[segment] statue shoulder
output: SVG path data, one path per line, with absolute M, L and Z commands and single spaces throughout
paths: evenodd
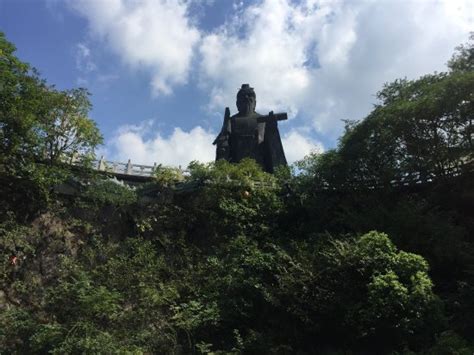
M 245 116 L 242 115 L 238 112 L 230 117 L 231 119 L 238 118 L 256 118 L 262 116 L 262 115 L 256 112 L 252 113 L 251 115 Z

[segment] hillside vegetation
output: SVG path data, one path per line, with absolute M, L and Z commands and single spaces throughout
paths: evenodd
M 86 89 L 60 91 L 47 84 L 35 70 L 14 55 L 15 47 L 0 35 L 0 352 L 16 354 L 43 353 L 195 354 L 262 353 L 336 354 L 472 354 L 474 350 L 474 185 L 472 166 L 474 102 L 474 45 L 472 41 L 456 49 L 446 71 L 411 80 L 402 79 L 385 85 L 372 112 L 361 122 L 348 122 L 337 147 L 324 153 L 310 155 L 290 169 L 281 169 L 273 176 L 262 171 L 252 159 L 234 165 L 223 161 L 209 164 L 191 163 L 186 176 L 171 168 L 158 168 L 155 180 L 132 189 L 90 169 L 93 150 L 103 140 L 94 122 L 87 117 L 90 105 Z M 81 169 L 73 168 L 66 163 L 77 151 L 84 157 Z M 57 193 L 60 185 L 72 187 L 72 194 Z

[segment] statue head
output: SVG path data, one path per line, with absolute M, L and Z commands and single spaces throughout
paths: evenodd
M 236 103 L 239 113 L 244 116 L 247 116 L 255 112 L 256 102 L 256 95 L 253 88 L 250 87 L 249 84 L 242 84 L 241 88 L 237 94 L 237 99 Z

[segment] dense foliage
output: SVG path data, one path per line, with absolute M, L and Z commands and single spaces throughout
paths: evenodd
M 18 169 L 28 163 L 44 160 L 52 164 L 71 158 L 73 153 L 79 153 L 84 156 L 92 152 L 94 147 L 103 141 L 94 121 L 86 117 L 91 107 L 88 97 L 88 92 L 84 89 L 76 89 L 60 91 L 49 85 L 39 77 L 38 72 L 14 56 L 15 47 L 5 39 L 4 35 L 0 32 L 0 100 L 1 104 L 0 117 L 0 163 L 5 167 Z
M 68 176 L 68 171 L 60 168 L 61 163 L 69 163 L 78 153 L 84 165 L 91 158 L 95 147 L 102 142 L 102 137 L 94 121 L 87 117 L 91 105 L 88 98 L 88 92 L 84 89 L 76 89 L 60 91 L 49 85 L 41 78 L 36 70 L 20 60 L 14 55 L 15 47 L 5 39 L 4 34 L 0 32 L 0 170 L 2 174 L 0 181 L 3 191 L 9 196 L 0 207 L 0 211 L 13 210 L 17 213 L 20 205 L 22 214 L 27 216 L 43 206 L 37 205 L 40 201 L 48 198 L 48 192 L 51 186 L 65 180 Z M 16 192 L 20 191 L 29 193 L 26 199 Z
M 1 102 L 0 112 L 2 203 L 0 214 L 0 353 L 324 353 L 384 353 L 471 354 L 474 348 L 474 236 L 472 167 L 473 69 L 472 43 L 459 47 L 446 72 L 387 84 L 378 95 L 380 101 L 367 118 L 357 123 L 349 123 L 336 149 L 304 159 L 297 168 L 298 175 L 283 169 L 272 175 L 263 172 L 252 159 L 234 165 L 224 161 L 210 164 L 192 163 L 185 174 L 175 168 L 157 167 L 154 181 L 134 188 L 93 172 L 64 164 L 76 150 L 89 154 L 101 139 L 94 123 L 87 118 L 88 102 L 85 90 L 57 91 L 40 79 L 38 74 L 14 56 L 14 47 L 1 36 L 0 40 Z

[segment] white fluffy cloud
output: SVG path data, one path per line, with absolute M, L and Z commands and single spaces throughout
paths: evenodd
M 271 110 L 286 110 L 293 119 L 287 125 L 289 133 L 282 131 L 289 160 L 298 159 L 318 144 L 310 139 L 316 131 L 327 142 L 334 142 L 341 131 L 343 119 L 360 119 L 368 113 L 376 101 L 374 96 L 384 83 L 402 77 L 415 78 L 426 73 L 445 70 L 445 64 L 452 54 L 454 47 L 466 41 L 474 26 L 474 2 L 470 0 L 355 1 L 325 0 L 258 0 L 249 3 L 234 1 L 233 12 L 220 27 L 204 31 L 189 10 L 199 0 L 110 0 L 106 1 L 86 0 L 70 1 L 71 6 L 86 18 L 93 33 L 97 35 L 130 66 L 149 73 L 152 90 L 156 94 L 170 94 L 175 86 L 187 83 L 190 77 L 197 78 L 199 88 L 210 93 L 207 107 L 213 112 L 222 112 L 223 108 L 235 102 L 235 94 L 242 83 L 250 83 L 257 91 L 257 111 L 265 113 Z M 127 149 L 133 159 L 153 162 L 151 151 L 166 162 L 178 162 L 183 165 L 194 152 L 190 145 L 185 153 L 177 143 L 179 137 L 197 138 L 199 160 L 213 160 L 212 135 L 198 126 L 187 133 L 177 127 L 171 136 L 146 140 L 137 132 L 124 133 L 116 137 L 116 142 L 136 142 Z M 213 11 L 211 2 L 201 11 Z M 117 156 L 127 158 L 116 146 Z M 302 135 L 301 127 L 311 127 Z M 165 153 L 158 153 L 158 145 Z
M 202 86 L 211 88 L 210 107 L 221 107 L 235 100 L 235 93 L 242 83 L 250 83 L 257 91 L 257 106 L 261 111 L 286 109 L 292 117 L 296 114 L 301 104 L 300 95 L 306 91 L 310 84 L 311 72 L 307 62 L 308 58 L 307 53 L 312 43 L 310 29 L 317 28 L 315 24 L 327 11 L 318 11 L 291 4 L 286 0 L 267 0 L 255 5 L 237 10 L 234 18 L 212 33 L 204 37 L 200 49 L 201 60 L 200 69 Z
M 300 160 L 311 153 L 322 153 L 324 150 L 323 145 L 319 142 L 315 141 L 306 135 L 300 133 L 295 130 L 291 130 L 291 131 L 284 135 L 282 139 L 283 146 L 288 163 L 293 163 L 298 160 Z
M 186 2 L 178 0 L 148 0 L 138 1 L 116 0 L 101 1 L 93 0 L 80 0 L 78 1 L 70 1 L 70 5 L 87 19 L 94 34 L 100 36 L 116 54 L 120 56 L 125 63 L 141 70 L 148 70 L 151 74 L 151 86 L 154 94 L 170 94 L 174 86 L 186 83 L 187 81 L 193 54 L 193 49 L 199 40 L 200 36 L 199 30 L 193 26 L 188 17 L 188 7 Z
M 470 0 L 364 1 L 316 0 L 259 0 L 247 6 L 242 2 L 234 2 L 233 13 L 223 25 L 209 32 L 202 30 L 190 13 L 190 7 L 198 0 L 143 0 L 139 1 L 119 0 L 71 0 L 70 5 L 86 18 L 93 33 L 97 35 L 129 65 L 138 69 L 149 71 L 152 90 L 156 94 L 170 94 L 175 86 L 187 83 L 191 72 L 198 73 L 200 87 L 210 92 L 209 106 L 212 110 L 219 109 L 234 102 L 236 92 L 242 83 L 250 83 L 257 91 L 258 109 L 263 112 L 270 110 L 287 110 L 292 118 L 300 113 L 314 129 L 324 134 L 339 134 L 342 119 L 355 119 L 363 117 L 370 109 L 375 100 L 374 95 L 385 82 L 401 77 L 413 78 L 436 70 L 442 71 L 455 46 L 465 41 L 474 27 L 474 3 Z M 212 11 L 212 0 L 204 10 Z
M 195 160 L 205 162 L 213 161 L 215 158 L 215 148 L 212 143 L 216 135 L 212 132 L 207 131 L 198 126 L 187 132 L 179 128 L 175 128 L 169 136 L 164 136 L 158 132 L 155 136 L 148 137 L 153 121 L 147 121 L 137 125 L 128 125 L 119 128 L 113 138 L 108 144 L 102 154 L 106 155 L 107 160 L 112 160 L 121 162 L 125 162 L 129 159 L 138 164 L 152 165 L 156 163 L 168 166 L 179 166 L 186 167 L 191 161 Z
M 340 132 L 342 119 L 359 119 L 366 115 L 375 101 L 374 95 L 384 83 L 402 77 L 415 78 L 426 73 L 443 70 L 456 45 L 466 41 L 473 24 L 474 3 L 469 0 L 395 1 L 335 1 L 302 0 L 298 2 L 289 0 L 263 0 L 245 8 L 237 7 L 235 17 L 213 32 L 203 37 L 200 47 L 201 62 L 200 67 L 201 85 L 211 89 L 210 107 L 221 107 L 235 100 L 235 94 L 241 83 L 248 82 L 256 88 L 258 107 L 264 112 L 269 109 L 285 109 L 294 114 L 298 112 L 315 130 L 332 138 Z
M 312 80 L 304 99 L 304 110 L 311 116 L 314 128 L 320 132 L 338 134 L 341 126 L 340 119 L 359 119 L 365 116 L 376 101 L 374 96 L 382 87 L 384 83 L 405 77 L 413 79 L 427 73 L 446 70 L 445 64 L 454 51 L 454 47 L 467 40 L 469 31 L 473 28 L 474 4 L 470 1 L 444 0 L 446 1 L 378 1 L 348 2 L 335 9 L 333 19 L 324 24 L 322 33 L 318 36 L 318 43 L 316 51 L 321 67 L 314 71 Z
M 170 135 L 165 136 L 158 132 L 155 136 L 150 136 L 154 122 L 150 120 L 136 125 L 125 125 L 118 128 L 113 137 L 99 154 L 105 156 L 107 160 L 111 160 L 119 162 L 126 162 L 130 159 L 137 164 L 152 165 L 156 163 L 168 166 L 177 166 L 186 167 L 191 161 L 210 162 L 215 159 L 215 146 L 211 145 L 216 136 L 216 133 L 205 130 L 199 126 L 195 127 L 188 132 L 176 127 Z M 282 142 L 287 160 L 290 164 L 300 159 L 312 152 L 320 152 L 324 150 L 322 144 L 315 141 L 303 132 L 299 132 L 294 129 L 282 136 Z

